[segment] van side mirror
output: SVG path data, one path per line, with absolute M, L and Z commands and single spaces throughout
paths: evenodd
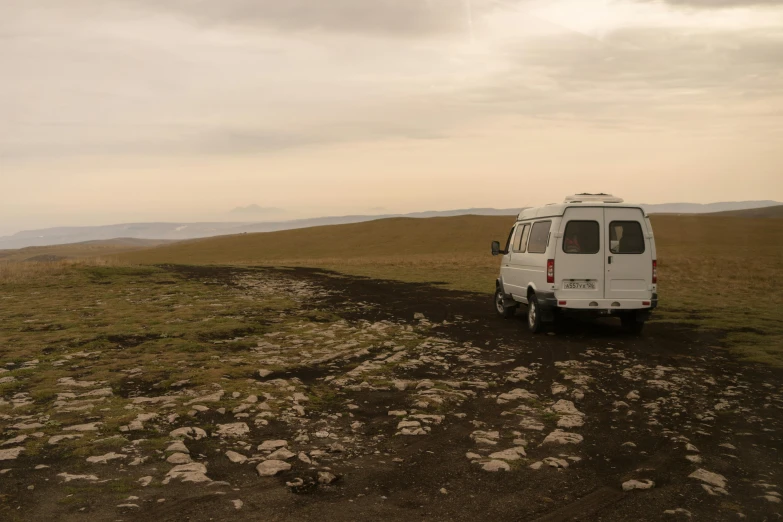
M 497 256 L 500 255 L 500 243 L 497 241 L 493 241 L 491 247 L 493 256 Z

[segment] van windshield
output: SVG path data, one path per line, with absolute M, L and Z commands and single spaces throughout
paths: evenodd
M 640 222 L 635 221 L 613 221 L 610 225 L 610 249 L 613 254 L 640 254 L 645 252 L 645 241 Z

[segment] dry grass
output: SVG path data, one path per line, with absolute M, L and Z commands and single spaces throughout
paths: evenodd
M 113 257 L 98 257 L 73 260 L 69 259 L 49 262 L 31 262 L 9 261 L 0 261 L 0 283 L 20 283 L 49 276 L 61 275 L 74 268 L 83 267 L 100 267 L 121 266 L 126 264 Z

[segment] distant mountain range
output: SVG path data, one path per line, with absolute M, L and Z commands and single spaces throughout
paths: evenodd
M 24 231 L 8 236 L 0 236 L 0 249 L 16 249 L 34 246 L 45 246 L 124 238 L 175 240 L 183 240 L 246 233 L 268 232 L 318 226 L 356 223 L 392 217 L 427 218 L 436 217 L 445 217 L 471 214 L 475 215 L 514 216 L 522 209 L 471 208 L 445 211 L 430 211 L 405 214 L 364 215 L 341 216 L 270 222 L 215 222 L 193 223 L 134 223 L 99 226 L 73 227 L 61 227 Z M 704 204 L 680 203 L 643 205 L 649 213 L 709 213 L 750 209 L 781 205 L 781 203 L 772 201 L 747 201 Z

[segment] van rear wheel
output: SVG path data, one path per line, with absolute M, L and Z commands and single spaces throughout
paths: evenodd
M 510 306 L 510 307 L 505 304 L 505 295 L 503 291 L 502 286 L 497 286 L 494 299 L 496 311 L 500 316 L 507 319 L 513 317 L 515 313 L 517 306 Z
M 621 322 L 623 330 L 628 333 L 634 335 L 639 335 L 642 333 L 645 323 L 644 319 L 638 320 L 636 312 L 631 312 L 621 316 Z
M 535 294 L 531 293 L 528 299 L 528 328 L 533 333 L 539 333 L 542 329 L 542 324 L 539 304 Z

